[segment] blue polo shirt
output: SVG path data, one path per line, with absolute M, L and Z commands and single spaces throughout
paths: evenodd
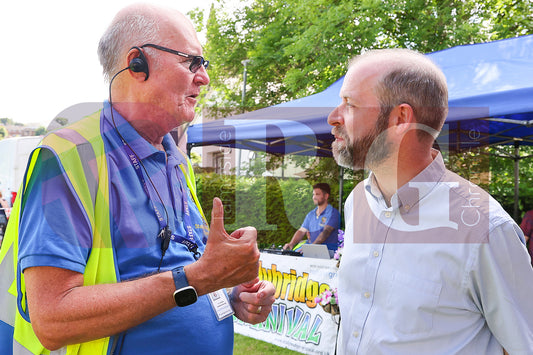
M 127 156 L 122 142 L 116 132 L 110 116 L 110 106 L 106 103 L 100 117 L 109 173 L 110 191 L 110 216 L 114 253 L 120 281 L 132 279 L 155 273 L 161 263 L 160 271 L 164 271 L 194 262 L 194 258 L 187 248 L 178 242 L 171 242 L 165 256 L 161 257 L 161 240 L 157 238 L 160 226 L 152 204 L 160 211 L 175 235 L 185 236 L 182 195 L 179 178 L 184 181 L 178 164 L 185 163 L 183 156 L 179 153 L 170 134 L 165 136 L 163 142 L 165 152 L 157 150 L 137 133 L 130 124 L 114 110 L 113 115 L 119 131 L 138 156 L 147 170 L 141 170 L 150 195 L 145 192 L 141 180 Z M 55 156 L 49 149 L 42 149 L 26 193 L 21 217 L 19 259 L 21 270 L 34 266 L 55 266 L 83 273 L 91 249 L 92 231 L 78 197 L 64 174 L 64 170 Z M 218 322 L 207 296 L 201 296 L 195 304 L 181 308 L 176 307 L 112 338 L 121 354 L 231 354 L 233 350 L 233 322 L 231 317 Z M 208 229 L 185 184 L 195 241 L 203 253 Z
M 323 230 L 326 225 L 333 227 L 333 230 L 329 236 L 323 244 L 326 244 L 330 250 L 336 250 L 338 246 L 338 230 L 340 227 L 340 215 L 337 209 L 328 204 L 325 210 L 318 216 L 316 214 L 318 206 L 308 213 L 301 227 L 302 227 L 309 231 L 310 236 L 309 241 L 312 244 Z

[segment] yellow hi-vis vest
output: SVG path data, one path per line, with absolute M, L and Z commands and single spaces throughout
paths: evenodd
M 33 171 L 40 149 L 49 148 L 56 154 L 67 177 L 79 197 L 90 223 L 92 230 L 92 247 L 87 262 L 84 274 L 84 285 L 90 285 L 120 282 L 120 277 L 116 271 L 110 226 L 109 191 L 108 171 L 104 145 L 100 130 L 100 111 L 71 125 L 49 134 L 32 153 L 29 159 L 27 170 L 12 211 L 0 252 L 0 352 L 6 355 L 11 348 L 14 355 L 46 354 L 72 354 L 89 355 L 108 354 L 110 350 L 110 337 L 79 344 L 69 345 L 56 351 L 50 351 L 44 348 L 34 333 L 29 319 L 26 300 L 24 276 L 18 268 L 18 231 L 20 220 L 20 211 L 25 189 Z M 187 159 L 187 168 L 180 164 L 193 198 L 205 222 L 205 217 L 196 196 L 196 187 L 191 162 Z

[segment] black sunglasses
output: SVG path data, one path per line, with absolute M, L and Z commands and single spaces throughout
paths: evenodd
M 189 54 L 171 49 L 161 46 L 153 44 L 144 44 L 140 48 L 149 47 L 170 53 L 176 55 L 187 58 L 192 61 L 191 62 L 189 69 L 192 73 L 196 73 L 202 66 L 207 70 L 210 61 L 205 60 L 202 56 L 198 56 Z

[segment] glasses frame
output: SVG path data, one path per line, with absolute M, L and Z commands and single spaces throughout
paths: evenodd
M 164 47 L 159 45 L 149 43 L 145 44 L 139 47 L 143 48 L 148 47 L 152 48 L 173 54 L 179 56 L 190 59 L 191 63 L 189 69 L 191 73 L 195 73 L 202 67 L 207 70 L 209 65 L 209 61 L 204 59 L 202 56 L 188 54 L 183 52 Z

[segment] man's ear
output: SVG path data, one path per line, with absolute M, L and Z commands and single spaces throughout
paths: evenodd
M 127 57 L 129 72 L 136 80 L 141 81 L 145 81 L 148 79 L 149 75 L 148 63 L 146 58 L 141 48 L 137 47 L 132 47 L 128 53 Z
M 405 134 L 408 130 L 412 128 L 412 125 L 416 123 L 414 115 L 414 111 L 410 104 L 405 103 L 396 106 L 391 112 L 389 116 L 389 129 L 393 129 L 399 134 Z

